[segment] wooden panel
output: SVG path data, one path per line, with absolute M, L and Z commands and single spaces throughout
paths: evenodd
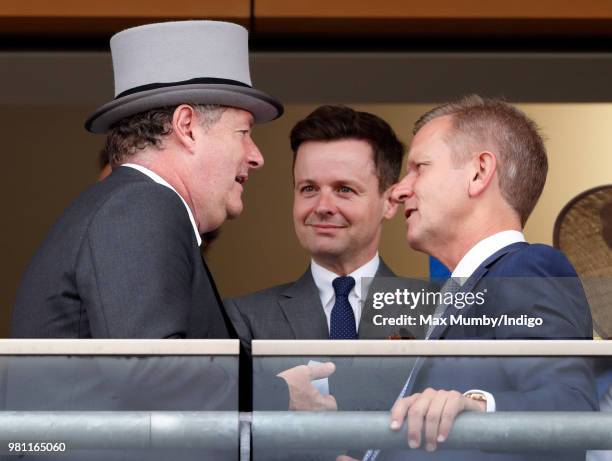
M 385 0 L 358 2 L 351 0 L 318 0 L 298 1 L 276 0 L 255 0 L 255 18 L 262 18 L 432 18 L 546 18 L 571 19 L 612 18 L 612 2 L 608 0 L 589 0 L 577 2 L 565 2 L 557 0 L 515 0 L 511 1 L 469 0 L 433 0 L 423 1 Z
M 250 0 L 182 0 L 178 2 L 170 2 L 162 0 L 107 0 L 86 1 L 78 0 L 30 0 L 26 2 L 14 0 L 3 0 L 0 4 L 0 16 L 11 17 L 106 17 L 110 18 L 133 17 L 140 18 L 144 17 L 155 18 L 173 17 L 177 18 L 238 17 L 248 18 L 250 14 Z
M 255 32 L 265 36 L 275 35 L 353 37 L 461 37 L 507 37 L 612 36 L 612 0 L 589 0 L 578 2 L 563 2 L 556 0 L 525 0 L 503 1 L 471 0 L 432 0 L 424 1 L 384 0 L 364 2 L 355 2 L 351 0 L 310 0 L 306 2 L 288 2 L 284 0 L 255 0 Z
M 5 0 L 0 3 L 0 30 L 3 35 L 23 36 L 82 37 L 106 37 L 125 28 L 158 21 L 194 19 L 207 19 L 228 20 L 248 27 L 250 18 L 250 0 L 183 0 L 179 2 L 170 2 L 159 0 L 112 0 L 108 1 L 98 0 L 90 2 L 79 0 L 31 0 L 27 2 L 21 2 L 14 0 Z
M 195 19 L 206 19 L 227 20 L 241 25 L 248 28 L 250 19 L 239 17 L 221 17 L 207 16 L 197 17 L 192 15 L 187 17 L 175 16 L 152 17 L 148 16 L 140 17 L 119 17 L 115 18 L 97 17 L 50 17 L 0 17 L 0 31 L 4 37 L 0 44 L 6 46 L 20 46 L 19 42 L 15 41 L 16 38 L 25 37 L 29 39 L 28 44 L 35 48 L 47 45 L 39 39 L 47 37 L 55 39 L 77 39 L 72 42 L 65 42 L 61 48 L 71 49 L 73 47 L 78 48 L 85 43 L 78 42 L 79 38 L 85 38 L 104 39 L 103 45 L 104 49 L 108 48 L 107 39 L 113 34 L 127 28 L 155 22 L 176 20 Z
M 579 2 L 563 2 L 556 0 L 525 0 L 503 1 L 471 0 L 430 0 L 423 2 L 400 0 L 387 0 L 356 2 L 352 0 L 318 0 L 298 1 L 276 0 L 252 0 L 254 5 L 254 33 L 259 36 L 290 35 L 301 37 L 336 37 L 443 36 L 447 37 L 500 36 L 508 37 L 533 36 L 612 36 L 612 0 L 587 0 Z M 4 36 L 107 38 L 110 34 L 128 27 L 161 20 L 200 19 L 225 19 L 247 26 L 251 25 L 251 0 L 185 0 L 177 3 L 158 0 L 97 0 L 90 2 L 79 0 L 30 0 L 26 2 L 14 0 L 0 1 L 0 34 Z
M 528 37 L 541 38 L 552 37 L 556 38 L 569 37 L 601 38 L 612 37 L 612 19 L 575 20 L 563 19 L 532 19 L 442 18 L 438 19 L 426 18 L 273 18 L 260 18 L 254 22 L 254 31 L 258 36 L 273 37 L 280 35 L 286 36 L 322 38 L 329 37 L 351 39 L 366 39 L 370 37 L 394 38 L 394 42 L 388 42 L 393 46 L 427 46 L 428 42 L 417 42 L 413 43 L 396 41 L 403 37 L 444 39 L 461 38 L 475 39 L 498 38 L 515 38 Z M 346 46 L 348 42 L 344 42 L 341 46 Z M 330 44 L 337 49 L 337 44 Z

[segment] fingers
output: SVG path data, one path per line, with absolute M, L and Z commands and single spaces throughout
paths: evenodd
M 333 395 L 325 395 L 327 396 L 323 396 L 323 410 L 328 411 L 335 411 L 338 409 L 337 405 L 337 401 Z
M 430 404 L 436 391 L 428 387 L 417 399 L 416 398 L 408 410 L 407 414 L 408 420 L 407 422 L 408 426 L 407 436 L 409 448 L 418 448 L 421 444 L 421 435 L 424 425 L 424 421 L 429 409 Z
M 458 414 L 465 409 L 465 400 L 469 400 L 457 391 L 451 391 L 444 407 L 444 410 L 441 417 L 438 433 L 437 442 L 444 442 L 448 437 L 455 419 Z
M 471 401 L 457 391 L 436 390 L 429 388 L 420 393 L 415 393 L 409 397 L 398 400 L 391 409 L 391 430 L 399 430 L 407 417 L 407 443 L 412 448 L 418 448 L 422 442 L 422 436 L 424 435 L 425 450 L 433 451 L 437 448 L 437 444 L 445 441 L 448 437 L 455 419 L 460 412 L 472 409 L 469 405 Z
M 300 365 L 295 367 L 285 370 L 276 376 L 283 378 L 289 385 L 295 382 L 301 382 L 308 379 L 309 371 L 306 365 Z
M 391 410 L 391 421 L 390 428 L 393 430 L 399 430 L 401 427 L 406 416 L 408 410 L 413 402 L 421 396 L 417 393 L 405 398 L 400 399 L 396 401 Z
M 336 458 L 336 461 L 358 461 L 356 459 L 346 455 L 341 455 Z
M 300 404 L 293 409 L 311 411 L 337 411 L 337 403 L 335 398 L 331 395 L 322 395 L 313 385 L 308 385 L 308 387 L 301 393 Z
M 425 418 L 425 449 L 428 451 L 434 451 L 437 447 L 439 428 L 442 415 L 448 401 L 447 399 L 449 393 L 445 391 L 440 391 L 431 399 Z
M 315 364 L 311 364 L 307 366 L 310 375 L 309 378 L 311 381 L 314 380 L 326 378 L 330 376 L 335 370 L 335 364 L 331 362 L 327 362 L 325 363 Z
M 329 361 L 328 363 L 297 366 L 282 372 L 277 375 L 285 380 L 288 386 L 289 394 L 289 409 L 297 411 L 333 411 L 337 410 L 337 403 L 335 398 L 331 395 L 324 395 L 312 384 L 312 380 L 317 379 L 325 378 L 335 371 L 335 365 Z

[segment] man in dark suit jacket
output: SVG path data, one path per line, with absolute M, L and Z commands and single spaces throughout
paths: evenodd
M 281 115 L 283 107 L 274 99 L 250 86 L 247 30 L 236 24 L 210 21 L 187 21 L 145 25 L 121 32 L 111 39 L 116 98 L 96 111 L 85 124 L 93 133 L 107 133 L 106 148 L 114 172 L 78 197 L 54 225 L 31 262 L 21 282 L 13 312 L 12 329 L 13 337 L 47 338 L 224 338 L 236 337 L 200 251 L 201 235 L 217 228 L 228 218 L 238 217 L 242 210 L 241 192 L 250 170 L 263 166 L 263 157 L 251 138 L 252 124 L 273 119 Z M 120 359 L 60 357 L 56 360 L 14 361 L 7 369 L 6 408 L 13 410 L 236 410 L 237 368 L 230 360 L 206 357 L 157 357 Z M 73 453 L 73 459 L 169 459 L 168 450 L 91 450 Z M 187 448 L 172 452 L 184 459 L 233 459 L 238 449 L 223 453 Z M 36 393 L 32 395 L 32 383 L 36 383 Z
M 201 234 L 218 228 L 226 219 L 238 216 L 242 210 L 241 193 L 250 169 L 262 167 L 263 158 L 250 136 L 253 123 L 271 120 L 282 114 L 282 106 L 271 97 L 250 87 L 247 31 L 239 25 L 208 21 L 188 21 L 146 25 L 118 33 L 111 39 L 116 98 L 100 108 L 85 122 L 88 131 L 107 134 L 106 148 L 114 173 L 79 196 L 52 228 L 24 274 L 13 311 L 12 330 L 13 337 L 66 338 L 227 338 L 233 330 L 200 253 Z
M 366 290 L 365 281 L 374 277 L 392 277 L 393 273 L 378 256 L 378 246 L 383 222 L 396 213 L 396 203 L 390 200 L 391 187 L 399 178 L 404 147 L 388 124 L 375 115 L 340 106 L 322 106 L 296 124 L 291 133 L 291 144 L 294 155 L 294 201 L 293 216 L 296 233 L 301 244 L 312 257 L 311 265 L 297 281 L 238 298 L 226 300 L 226 308 L 248 353 L 251 339 L 354 339 L 374 336 L 359 326 Z M 297 387 L 308 391 L 292 395 L 290 407 L 296 409 L 335 408 L 336 402 L 332 396 L 321 396 L 309 382 L 314 378 L 324 378 L 333 371 L 333 366 L 308 367 L 304 365 L 281 373 L 291 389 Z M 350 284 L 342 294 L 334 287 L 345 280 Z M 256 387 L 254 404 L 258 405 L 258 392 Z M 332 380 L 330 391 L 334 393 Z M 338 368 L 337 375 L 344 372 Z
M 434 327 L 428 339 L 588 339 L 592 337 L 592 324 L 587 301 L 578 278 L 571 265 L 561 253 L 547 245 L 531 245 L 520 241 L 505 246 L 485 259 L 459 289 L 459 293 L 485 293 L 485 304 L 459 308 L 450 305 L 442 317 L 447 323 Z M 418 359 L 403 395 L 431 398 L 430 408 L 447 395 L 446 390 L 441 393 L 437 389 L 454 389 L 456 398 L 470 392 L 487 396 L 486 411 L 589 411 L 598 409 L 597 396 L 591 360 L 582 358 L 534 357 L 513 358 L 509 357 L 481 358 L 432 357 Z M 555 447 L 542 447 L 549 449 L 550 453 L 489 453 L 445 450 L 436 453 L 436 459 L 445 460 L 583 460 L 585 452 L 552 452 Z M 422 453 L 384 453 L 378 460 L 421 459 Z M 400 419 L 409 398 L 398 401 L 394 410 L 394 418 Z M 484 318 L 501 320 L 499 326 L 483 325 L 479 321 Z M 450 320 L 461 316 L 463 323 L 453 325 Z
M 404 204 L 408 242 L 411 247 L 436 257 L 452 271 L 452 278 L 442 291 L 450 296 L 448 303 L 439 303 L 431 317 L 426 335 L 427 339 L 505 339 L 592 338 L 592 325 L 588 304 L 576 273 L 562 254 L 548 246 L 526 244 L 522 230 L 543 189 L 547 171 L 546 151 L 536 125 L 519 110 L 501 101 L 470 97 L 437 107 L 417 120 L 410 148 L 407 174 L 393 191 L 394 199 Z M 407 417 L 409 446 L 433 451 L 448 438 L 455 417 L 463 411 L 535 411 L 592 410 L 598 408 L 590 362 L 576 358 L 525 358 L 487 359 L 449 358 L 420 358 L 404 379 L 405 385 L 391 411 L 391 428 L 398 431 Z M 511 454 L 440 451 L 434 455 L 435 459 L 584 459 L 584 453 L 539 453 L 535 456 Z M 367 459 L 403 460 L 427 458 L 424 451 L 389 453 L 368 452 Z M 463 305 L 467 293 L 484 295 L 483 303 Z
M 327 319 L 321 303 L 319 291 L 309 268 L 297 281 L 272 287 L 243 297 L 224 300 L 225 304 L 235 324 L 242 342 L 249 352 L 251 339 L 330 339 L 330 334 Z M 381 260 L 373 277 L 396 277 L 389 267 Z M 355 339 L 373 339 L 360 328 Z

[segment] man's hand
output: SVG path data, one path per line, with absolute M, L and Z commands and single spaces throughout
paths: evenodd
M 346 455 L 341 455 L 336 458 L 336 461 L 361 461 Z
M 437 447 L 437 443 L 444 442 L 447 438 L 457 415 L 463 411 L 487 411 L 485 402 L 473 400 L 456 391 L 436 390 L 429 388 L 420 393 L 415 393 L 408 397 L 397 400 L 391 410 L 391 429 L 396 431 L 400 429 L 405 418 L 408 417 L 408 430 L 407 434 L 408 444 L 411 448 L 418 448 L 421 444 L 421 435 L 424 427 L 425 433 L 425 447 L 427 451 L 434 451 Z
M 290 399 L 289 406 L 289 410 L 306 411 L 324 411 L 337 410 L 337 404 L 335 398 L 330 395 L 322 395 L 311 382 L 314 380 L 326 378 L 332 374 L 335 370 L 335 365 L 331 362 L 327 362 L 320 364 L 301 365 L 284 371 L 277 375 L 285 380 L 288 386 Z

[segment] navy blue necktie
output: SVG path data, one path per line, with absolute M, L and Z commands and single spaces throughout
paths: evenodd
M 335 302 L 331 312 L 330 329 L 330 339 L 356 339 L 357 337 L 355 318 L 353 310 L 349 302 L 348 297 L 349 293 L 355 285 L 355 280 L 349 276 L 337 277 L 332 283 L 335 294 Z

